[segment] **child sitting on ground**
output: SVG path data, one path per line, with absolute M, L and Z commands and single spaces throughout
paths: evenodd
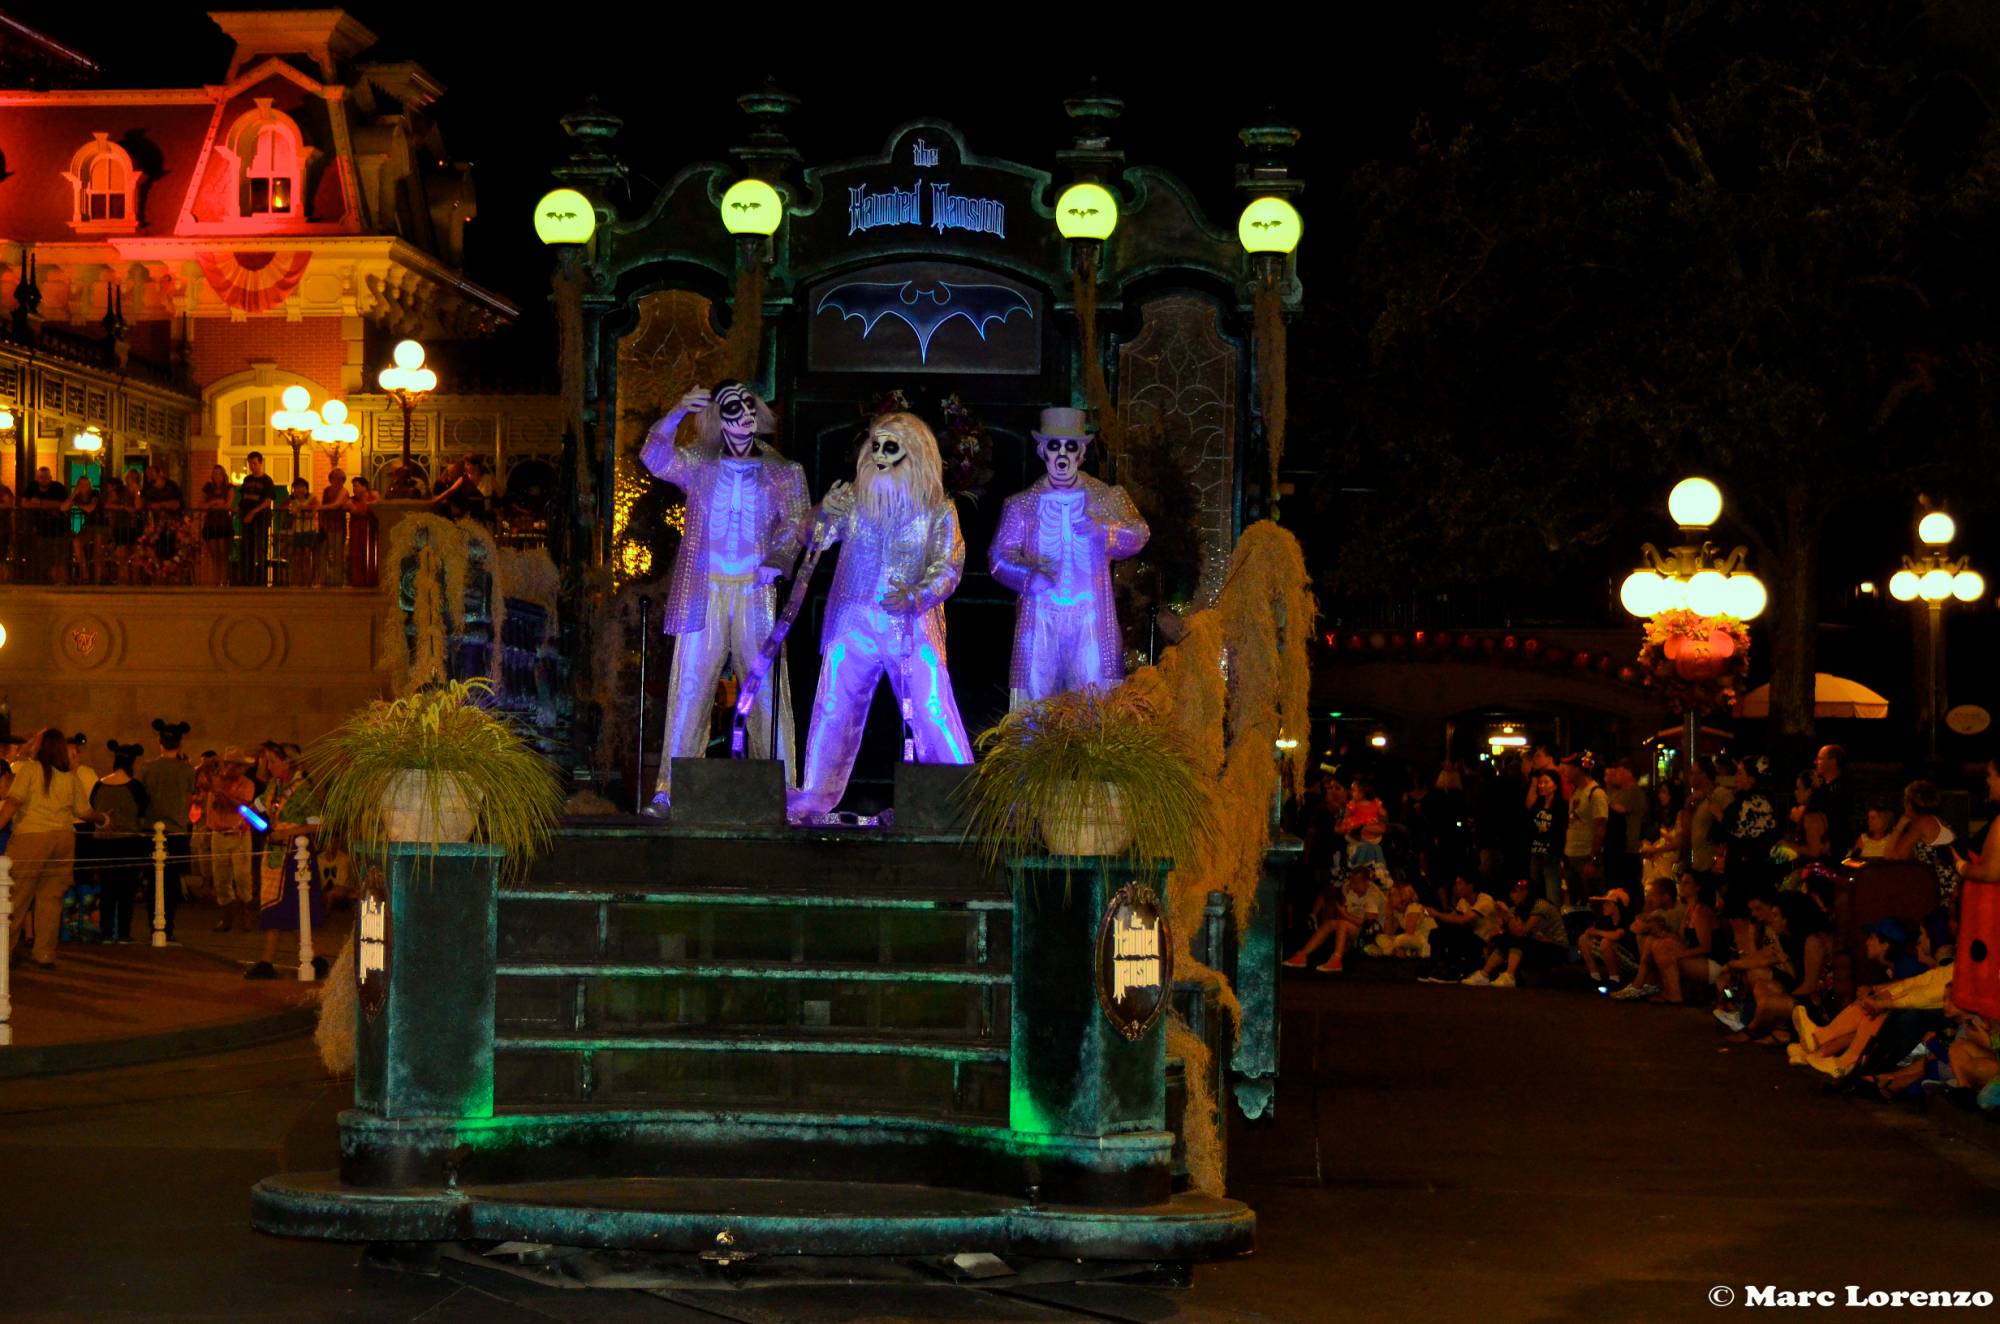
M 1423 905 L 1413 902 L 1402 911 L 1396 933 L 1385 931 L 1376 938 L 1372 951 L 1381 956 L 1403 958 L 1428 958 L 1430 954 L 1429 934 L 1436 926 Z
M 1618 972 L 1617 945 L 1628 936 L 1629 894 L 1624 888 L 1612 888 L 1605 894 L 1590 898 L 1596 912 L 1590 925 L 1578 938 L 1578 948 L 1587 972 L 1594 981 L 1603 984 L 1615 983 Z

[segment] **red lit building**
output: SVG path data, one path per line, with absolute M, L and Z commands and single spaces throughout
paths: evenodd
M 369 61 L 376 37 L 343 11 L 214 13 L 235 47 L 225 71 L 218 83 L 122 91 L 95 87 L 89 58 L 7 20 L 0 44 L 0 401 L 16 417 L 13 437 L 0 436 L 0 477 L 18 488 L 18 466 L 76 470 L 71 438 L 84 426 L 101 430 L 106 469 L 159 462 L 198 484 L 215 461 L 240 474 L 248 451 L 261 450 L 280 482 L 292 478 L 293 455 L 269 427 L 284 387 L 305 385 L 314 403 L 346 398 L 362 431 L 359 456 L 342 456 L 348 471 L 374 475 L 401 451 L 402 414 L 372 389 L 396 339 L 451 340 L 481 336 L 514 317 L 515 308 L 462 275 L 464 228 L 477 213 L 469 166 L 451 161 L 429 113 L 444 90 L 416 63 Z M 453 398 L 449 379 L 412 420 L 415 459 L 434 474 L 440 449 L 514 458 L 557 447 L 554 401 Z M 299 466 L 317 481 L 331 464 L 308 445 Z

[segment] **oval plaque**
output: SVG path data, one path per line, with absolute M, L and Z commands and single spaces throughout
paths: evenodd
M 1945 715 L 1945 722 L 1949 729 L 1960 735 L 1977 735 L 1987 730 L 1991 724 L 1991 717 L 1988 711 L 1980 706 L 1967 704 L 1951 708 Z
M 1167 918 L 1152 887 L 1134 881 L 1122 888 L 1108 900 L 1098 929 L 1096 982 L 1099 1003 L 1108 1021 L 1128 1040 L 1142 1039 L 1166 1009 L 1172 986 L 1172 949 Z
M 372 1023 L 386 1006 L 388 994 L 387 968 L 390 920 L 389 895 L 380 868 L 370 868 L 361 897 L 357 919 L 358 935 L 356 946 L 358 999 L 364 1016 Z

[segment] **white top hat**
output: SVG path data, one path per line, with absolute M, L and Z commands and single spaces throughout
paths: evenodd
M 1093 435 L 1088 427 L 1086 412 L 1079 409 L 1063 407 L 1049 407 L 1041 410 L 1039 428 L 1030 433 L 1040 443 L 1057 437 L 1090 440 Z

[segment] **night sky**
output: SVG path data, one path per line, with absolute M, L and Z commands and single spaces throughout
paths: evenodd
M 553 365 L 552 327 L 545 310 L 547 262 L 531 231 L 530 211 L 568 147 L 558 119 L 593 94 L 626 121 L 617 150 L 631 170 L 631 199 L 618 201 L 624 216 L 640 214 L 661 185 L 687 163 L 726 158 L 746 125 L 733 100 L 768 79 L 805 100 L 789 131 L 809 164 L 875 152 L 898 123 L 921 115 L 943 117 L 962 130 L 972 151 L 1057 170 L 1054 153 L 1070 144 L 1061 102 L 1094 78 L 1128 104 L 1114 138 L 1130 160 L 1178 173 L 1219 225 L 1234 223 L 1233 167 L 1244 154 L 1235 131 L 1275 109 L 1303 130 L 1295 168 L 1310 186 L 1301 204 L 1311 226 L 1316 204 L 1332 223 L 1342 181 L 1359 161 L 1404 150 L 1415 105 L 1440 89 L 1436 33 L 1344 30 L 1343 43 L 1318 52 L 1309 84 L 1277 72 L 1295 61 L 1252 57 L 1254 43 L 1238 30 L 1216 46 L 1237 53 L 1232 61 L 1196 65 L 1187 42 L 1148 56 L 1128 30 L 1090 39 L 1068 21 L 1038 25 L 1032 39 L 968 35 L 957 22 L 869 20 L 887 31 L 858 38 L 852 25 L 758 39 L 752 25 L 726 31 L 708 17 L 660 22 L 651 8 L 611 5 L 548 8 L 541 23 L 468 24 L 469 6 L 361 4 L 347 11 L 381 38 L 365 60 L 414 59 L 447 89 L 433 110 L 451 158 L 472 162 L 481 214 L 468 231 L 468 274 L 524 307 L 524 321 L 501 350 L 511 362 Z M 231 45 L 198 5 L 161 5 L 98 6 L 20 4 L 9 12 L 98 59 L 106 87 L 197 85 L 222 79 Z M 977 40 L 977 56 L 937 44 Z M 1314 280 L 1309 256 L 1300 274 Z

